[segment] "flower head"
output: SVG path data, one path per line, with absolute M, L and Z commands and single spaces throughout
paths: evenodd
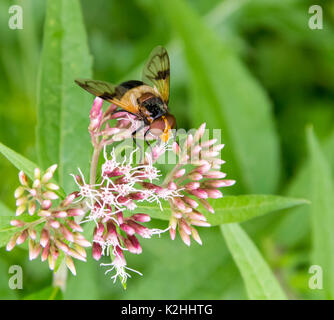
M 12 250 L 15 245 L 20 245 L 29 239 L 29 256 L 30 260 L 36 259 L 41 254 L 41 261 L 48 260 L 50 269 L 54 270 L 59 254 L 59 250 L 65 254 L 65 261 L 70 270 L 75 274 L 75 268 L 71 257 L 84 261 L 86 261 L 86 254 L 84 248 L 91 245 L 81 234 L 83 230 L 81 226 L 74 221 L 73 217 L 83 215 L 85 212 L 81 207 L 74 204 L 73 200 L 80 196 L 77 192 L 71 193 L 58 205 L 53 202 L 58 199 L 58 195 L 54 191 L 60 189 L 57 185 L 50 182 L 57 167 L 58 166 L 54 165 L 47 169 L 44 175 L 41 175 L 40 169 L 36 168 L 34 174 L 34 180 L 30 183 L 26 175 L 22 171 L 18 174 L 21 185 L 16 189 L 15 194 L 17 207 L 16 214 L 19 218 L 11 221 L 11 225 L 20 228 L 11 238 L 6 247 L 8 251 Z M 28 222 L 20 218 L 24 213 L 27 213 L 34 218 Z

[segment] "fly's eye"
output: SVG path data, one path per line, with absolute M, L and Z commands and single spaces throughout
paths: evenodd
M 165 128 L 165 121 L 161 118 L 160 118 L 153 121 L 150 126 L 150 131 L 153 135 L 158 136 L 159 136 L 164 132 Z

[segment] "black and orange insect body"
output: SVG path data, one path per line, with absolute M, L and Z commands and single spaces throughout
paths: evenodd
M 74 80 L 77 84 L 89 92 L 97 96 L 114 104 L 123 110 L 136 116 L 138 120 L 143 120 L 143 125 L 132 133 L 134 140 L 136 133 L 148 125 L 149 127 L 144 135 L 144 139 L 149 132 L 155 135 L 158 135 L 162 141 L 167 142 L 171 134 L 171 129 L 176 128 L 176 120 L 174 116 L 170 114 L 168 109 L 170 80 L 170 65 L 168 53 L 165 48 L 158 46 L 153 50 L 143 71 L 143 81 L 134 80 L 130 80 L 117 85 L 102 81 L 85 79 L 80 79 Z

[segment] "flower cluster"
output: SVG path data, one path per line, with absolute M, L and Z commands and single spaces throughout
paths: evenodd
M 189 134 L 181 147 L 174 141 L 172 149 L 178 157 L 178 162 L 164 182 L 171 189 L 182 190 L 181 195 L 169 199 L 172 215 L 169 222 L 171 239 L 174 240 L 176 235 L 177 229 L 184 243 L 189 246 L 191 242 L 190 236 L 200 244 L 203 244 L 195 227 L 198 226 L 206 227 L 210 226 L 205 216 L 197 210 L 200 204 L 210 213 L 214 213 L 214 209 L 207 200 L 208 198 L 217 199 L 223 196 L 219 188 L 233 185 L 236 181 L 224 179 L 227 175 L 219 170 L 224 161 L 219 157 L 221 149 L 225 146 L 222 144 L 216 144 L 217 139 L 202 141 L 201 140 L 205 131 L 205 124 L 202 124 L 194 135 Z
M 111 267 L 105 273 L 115 272 L 111 279 L 120 278 L 123 285 L 130 276 L 128 271 L 139 272 L 128 267 L 124 253 L 140 254 L 143 250 L 138 239 L 151 237 L 169 230 L 171 239 L 175 240 L 177 231 L 185 244 L 189 246 L 192 238 L 200 244 L 203 244 L 196 228 L 210 226 L 204 210 L 213 214 L 214 210 L 208 201 L 209 198 L 216 199 L 223 196 L 219 188 L 233 185 L 236 181 L 225 179 L 226 174 L 219 170 L 224 162 L 220 157 L 220 152 L 224 145 L 218 144 L 216 139 L 205 139 L 205 123 L 193 134 L 185 135 L 183 143 L 177 143 L 171 135 L 168 141 L 162 142 L 155 136 L 144 136 L 155 140 L 139 160 L 137 154 L 138 148 L 121 157 L 125 148 L 116 143 L 132 137 L 131 133 L 142 125 L 136 116 L 117 109 L 116 105 L 110 105 L 104 113 L 102 108 L 103 100 L 96 97 L 90 113 L 90 123 L 88 128 L 94 149 L 88 183 L 79 168 L 79 175 L 73 176 L 78 187 L 77 191 L 59 199 L 59 186 L 51 181 L 57 166 L 52 166 L 43 174 L 36 168 L 31 184 L 23 172 L 19 173 L 20 186 L 15 191 L 17 208 L 16 215 L 21 217 L 11 221 L 11 225 L 18 229 L 7 244 L 7 250 L 12 250 L 16 244 L 21 244 L 29 238 L 29 259 L 35 259 L 41 254 L 42 261 L 48 260 L 52 271 L 62 260 L 57 258 L 62 254 L 69 269 L 76 274 L 72 258 L 86 261 L 86 253 L 84 247 L 92 246 L 92 255 L 95 260 L 100 260 L 102 256 L 109 256 L 112 262 L 100 264 Z M 136 213 L 142 202 L 156 203 L 156 209 L 164 213 L 164 206 L 169 205 L 172 213 L 169 219 L 169 226 L 164 230 L 149 228 L 146 223 L 152 219 L 148 213 Z M 174 161 L 168 175 L 162 179 L 160 171 L 156 168 L 156 162 L 166 155 L 173 155 Z M 81 223 L 94 223 L 95 227 L 91 243 L 83 237 Z M 100 168 L 98 167 L 100 155 L 103 151 L 104 161 Z M 143 132 L 139 133 L 138 138 L 143 138 Z
M 147 201 L 151 202 L 155 201 L 161 206 L 161 200 L 173 199 L 176 196 L 181 196 L 180 190 L 175 189 L 161 188 L 151 183 L 158 179 L 160 175 L 158 170 L 153 166 L 148 154 L 144 163 L 136 166 L 133 159 L 136 149 L 128 157 L 124 157 L 122 162 L 117 161 L 114 148 L 111 152 L 109 158 L 105 148 L 104 153 L 105 161 L 102 165 L 101 170 L 101 182 L 97 185 L 91 185 L 86 183 L 83 175 L 74 177 L 79 189 L 78 194 L 90 211 L 83 222 L 94 221 L 96 225 L 93 240 L 93 256 L 96 260 L 100 259 L 102 255 L 108 255 L 113 257 L 112 268 L 116 269 L 116 275 L 112 277 L 116 280 L 117 276 L 121 275 L 122 281 L 125 282 L 128 275 L 125 271 L 126 263 L 123 252 L 125 250 L 135 254 L 139 254 L 143 251 L 137 237 L 149 238 L 154 234 L 159 234 L 165 231 L 158 229 L 150 229 L 141 224 L 150 221 L 150 216 L 146 214 L 134 214 L 125 217 L 123 213 L 134 210 L 137 206 L 137 202 Z
M 72 257 L 86 262 L 86 253 L 84 248 L 92 245 L 80 234 L 83 230 L 81 226 L 75 222 L 73 217 L 82 215 L 86 212 L 81 208 L 73 204 L 73 200 L 79 196 L 76 192 L 69 195 L 58 205 L 53 204 L 59 198 L 55 191 L 59 190 L 59 186 L 50 181 L 58 165 L 53 165 L 42 175 L 38 168 L 34 169 L 34 181 L 30 184 L 28 179 L 24 172 L 19 172 L 19 180 L 21 184 L 15 191 L 16 205 L 17 205 L 16 216 L 20 216 L 27 212 L 31 216 L 30 219 L 19 218 L 11 221 L 11 225 L 20 229 L 12 237 L 7 245 L 7 251 L 12 250 L 16 244 L 19 245 L 29 239 L 29 256 L 30 260 L 36 259 L 41 254 L 41 261 L 48 260 L 50 269 L 54 270 L 60 251 L 64 252 L 66 264 L 73 274 L 76 273 Z

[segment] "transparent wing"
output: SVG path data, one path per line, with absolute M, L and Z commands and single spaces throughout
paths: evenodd
M 153 49 L 145 66 L 143 72 L 142 78 L 144 82 L 149 83 L 156 87 L 165 103 L 168 104 L 169 99 L 170 81 L 170 63 L 168 53 L 166 49 L 162 46 L 158 46 Z

